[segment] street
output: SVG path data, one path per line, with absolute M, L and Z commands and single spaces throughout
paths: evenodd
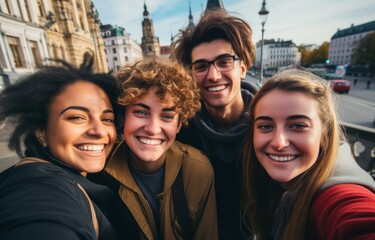
M 337 94 L 338 98 L 338 112 L 340 121 L 349 123 L 361 126 L 361 127 L 372 128 L 373 131 L 375 131 L 375 122 L 374 124 L 375 116 L 375 85 L 372 85 L 369 90 L 366 87 L 366 82 L 359 82 L 354 86 L 352 80 L 351 82 L 352 84 L 350 92 L 347 94 Z M 257 83 L 258 79 L 249 75 L 248 74 L 244 81 L 249 81 L 255 84 Z

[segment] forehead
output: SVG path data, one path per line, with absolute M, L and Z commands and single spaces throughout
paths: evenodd
M 222 39 L 215 39 L 215 40 L 208 42 L 204 42 L 194 47 L 192 51 L 191 57 L 192 62 L 196 61 L 197 60 L 201 60 L 201 59 L 210 61 L 217 57 L 218 56 L 224 54 L 234 54 L 234 51 L 232 46 L 230 42 L 226 40 Z
M 94 84 L 89 82 L 80 81 L 67 85 L 64 90 L 51 101 L 50 106 L 53 106 L 62 108 L 73 105 L 85 106 L 89 106 L 90 108 L 94 108 L 98 106 L 102 106 L 104 105 L 111 108 L 111 105 L 108 97 L 105 92 L 101 88 Z
M 318 116 L 319 108 L 318 102 L 311 96 L 301 92 L 293 91 L 285 91 L 277 89 L 271 91 L 262 97 L 258 102 L 255 107 L 255 116 L 264 115 L 269 116 L 282 117 L 286 117 L 292 115 L 299 115 L 299 114 L 313 117 Z
M 174 97 L 168 92 L 166 92 L 163 94 L 160 93 L 159 89 L 155 88 L 151 88 L 143 95 L 136 100 L 136 103 L 144 102 L 165 106 L 163 107 L 167 107 L 174 106 L 175 104 Z

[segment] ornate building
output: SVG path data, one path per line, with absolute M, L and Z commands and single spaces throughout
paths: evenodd
M 46 30 L 46 34 L 51 57 L 54 58 L 62 58 L 77 66 L 82 62 L 84 52 L 92 52 L 95 56 L 95 62 L 94 69 L 98 72 L 108 72 L 104 49 L 105 49 L 99 26 L 98 14 L 91 0 L 50 0 L 50 8 L 45 10 L 49 11 L 44 27 Z M 45 6 L 39 6 L 43 8 Z
M 116 71 L 122 66 L 133 62 L 142 58 L 142 50 L 140 46 L 136 41 L 131 38 L 129 33 L 126 33 L 125 29 L 119 26 L 113 26 L 109 24 L 100 26 L 102 36 L 104 40 L 106 50 L 105 48 L 108 66 L 111 71 Z
M 25 0 L 21 1 L 9 0 L 1 0 L 0 5 L 0 72 L 7 74 L 12 82 L 26 74 L 32 73 L 49 58 L 61 58 L 77 66 L 82 62 L 83 54 L 88 51 L 94 54 L 96 58 L 94 67 L 95 71 L 104 72 L 108 71 L 107 65 L 105 60 L 104 43 L 101 37 L 97 15 L 91 0 Z
M 38 7 L 40 0 L 36 1 L 21 1 L 1 0 L 0 5 L 0 72 L 7 76 L 12 83 L 22 76 L 36 71 L 36 70 L 42 63 L 43 59 L 50 57 L 47 46 L 47 42 L 44 30 L 40 25 L 40 18 L 43 16 Z
M 143 13 L 144 19 L 142 22 L 142 27 L 143 33 L 141 47 L 142 45 L 143 56 L 146 57 L 156 56 L 160 56 L 160 49 L 159 38 L 155 36 L 153 24 L 152 20 L 149 13 L 147 9 L 146 2 L 144 5 L 144 11 Z

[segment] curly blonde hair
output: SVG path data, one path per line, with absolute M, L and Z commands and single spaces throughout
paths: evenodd
M 116 76 L 120 81 L 122 92 L 118 98 L 118 103 L 123 106 L 133 105 L 137 100 L 147 94 L 152 89 L 157 89 L 156 94 L 161 101 L 165 100 L 166 96 L 170 97 L 175 106 L 174 106 L 179 115 L 179 122 L 187 126 L 188 124 L 188 120 L 194 116 L 197 111 L 199 111 L 201 106 L 199 90 L 191 75 L 181 66 L 175 62 L 165 59 L 155 57 L 138 61 L 132 65 L 125 66 L 119 70 Z

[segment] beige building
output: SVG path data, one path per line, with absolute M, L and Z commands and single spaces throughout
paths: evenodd
M 46 59 L 53 58 L 61 58 L 77 66 L 82 62 L 83 56 L 86 51 L 93 53 L 96 57 L 94 69 L 100 72 L 108 72 L 104 49 L 104 43 L 100 33 L 99 22 L 97 13 L 91 0 L 0 0 L 0 71 L 8 75 L 11 82 L 13 82 L 25 75 L 35 72 L 39 66 L 46 63 Z
M 2 0 L 0 3 L 0 72 L 3 72 L 9 76 L 10 82 L 14 82 L 19 78 L 27 74 L 33 73 L 42 63 L 44 59 L 50 57 L 47 45 L 47 41 L 44 30 L 39 24 L 40 12 L 39 14 L 37 1 L 26 0 L 22 1 Z
M 74 65 L 78 66 L 82 61 L 84 53 L 88 51 L 95 54 L 95 62 L 94 69 L 98 72 L 108 72 L 104 49 L 105 49 L 103 40 L 100 32 L 98 14 L 91 0 L 48 0 L 44 5 L 43 1 L 40 0 L 39 8 L 43 10 L 39 12 L 45 12 L 44 16 L 42 15 L 40 19 L 45 29 L 48 45 L 50 52 L 51 58 L 61 58 L 66 60 Z

